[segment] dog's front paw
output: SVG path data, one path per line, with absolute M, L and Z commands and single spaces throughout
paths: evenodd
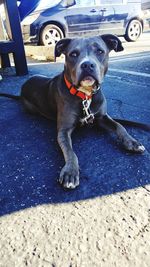
M 145 151 L 145 147 L 133 138 L 126 140 L 123 142 L 123 144 L 126 150 L 127 149 L 129 151 L 137 153 L 143 153 Z
M 77 166 L 74 166 L 74 164 L 69 164 L 65 163 L 67 164 L 62 168 L 59 179 L 60 185 L 61 183 L 64 188 L 73 189 L 79 185 L 79 170 Z

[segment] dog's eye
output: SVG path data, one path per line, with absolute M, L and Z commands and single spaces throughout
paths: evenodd
M 104 53 L 104 51 L 98 48 L 97 50 L 97 54 L 100 55 Z
M 70 54 L 71 57 L 78 57 L 79 53 L 78 51 L 72 51 Z

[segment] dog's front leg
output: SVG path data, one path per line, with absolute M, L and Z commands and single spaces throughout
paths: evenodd
M 119 140 L 122 144 L 127 150 L 139 153 L 143 153 L 145 150 L 144 146 L 142 145 L 130 135 L 129 135 L 124 127 L 120 124 L 114 120 L 109 116 L 107 114 L 103 116 L 98 118 L 97 120 L 97 124 L 102 127 L 106 129 L 107 130 L 114 132 L 117 136 Z
M 65 165 L 62 169 L 60 174 L 59 181 L 63 186 L 63 187 L 72 189 L 79 185 L 79 170 L 78 159 L 72 148 L 71 134 L 73 130 L 74 129 L 64 129 L 62 128 L 58 130 L 58 140 L 59 146 L 60 146 L 64 156 L 65 161 Z

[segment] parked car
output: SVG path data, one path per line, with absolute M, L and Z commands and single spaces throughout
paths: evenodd
M 64 0 L 58 1 L 56 5 L 49 4 L 46 9 L 41 10 L 37 9 L 33 12 L 26 18 L 22 21 L 22 27 L 23 37 L 25 42 L 30 42 L 42 45 L 49 46 L 54 45 L 59 40 L 64 37 L 83 36 L 89 36 L 108 33 L 115 34 L 119 36 L 123 36 L 128 41 L 136 41 L 140 36 L 145 29 L 149 27 L 148 21 L 145 18 L 145 14 L 146 10 L 142 10 L 141 5 L 141 1 L 137 0 L 113 0 L 115 1 L 107 0 Z

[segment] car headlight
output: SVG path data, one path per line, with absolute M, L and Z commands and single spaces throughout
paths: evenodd
M 23 20 L 21 23 L 21 25 L 31 25 L 39 16 L 40 14 L 38 13 L 40 12 L 29 15 L 25 18 Z

